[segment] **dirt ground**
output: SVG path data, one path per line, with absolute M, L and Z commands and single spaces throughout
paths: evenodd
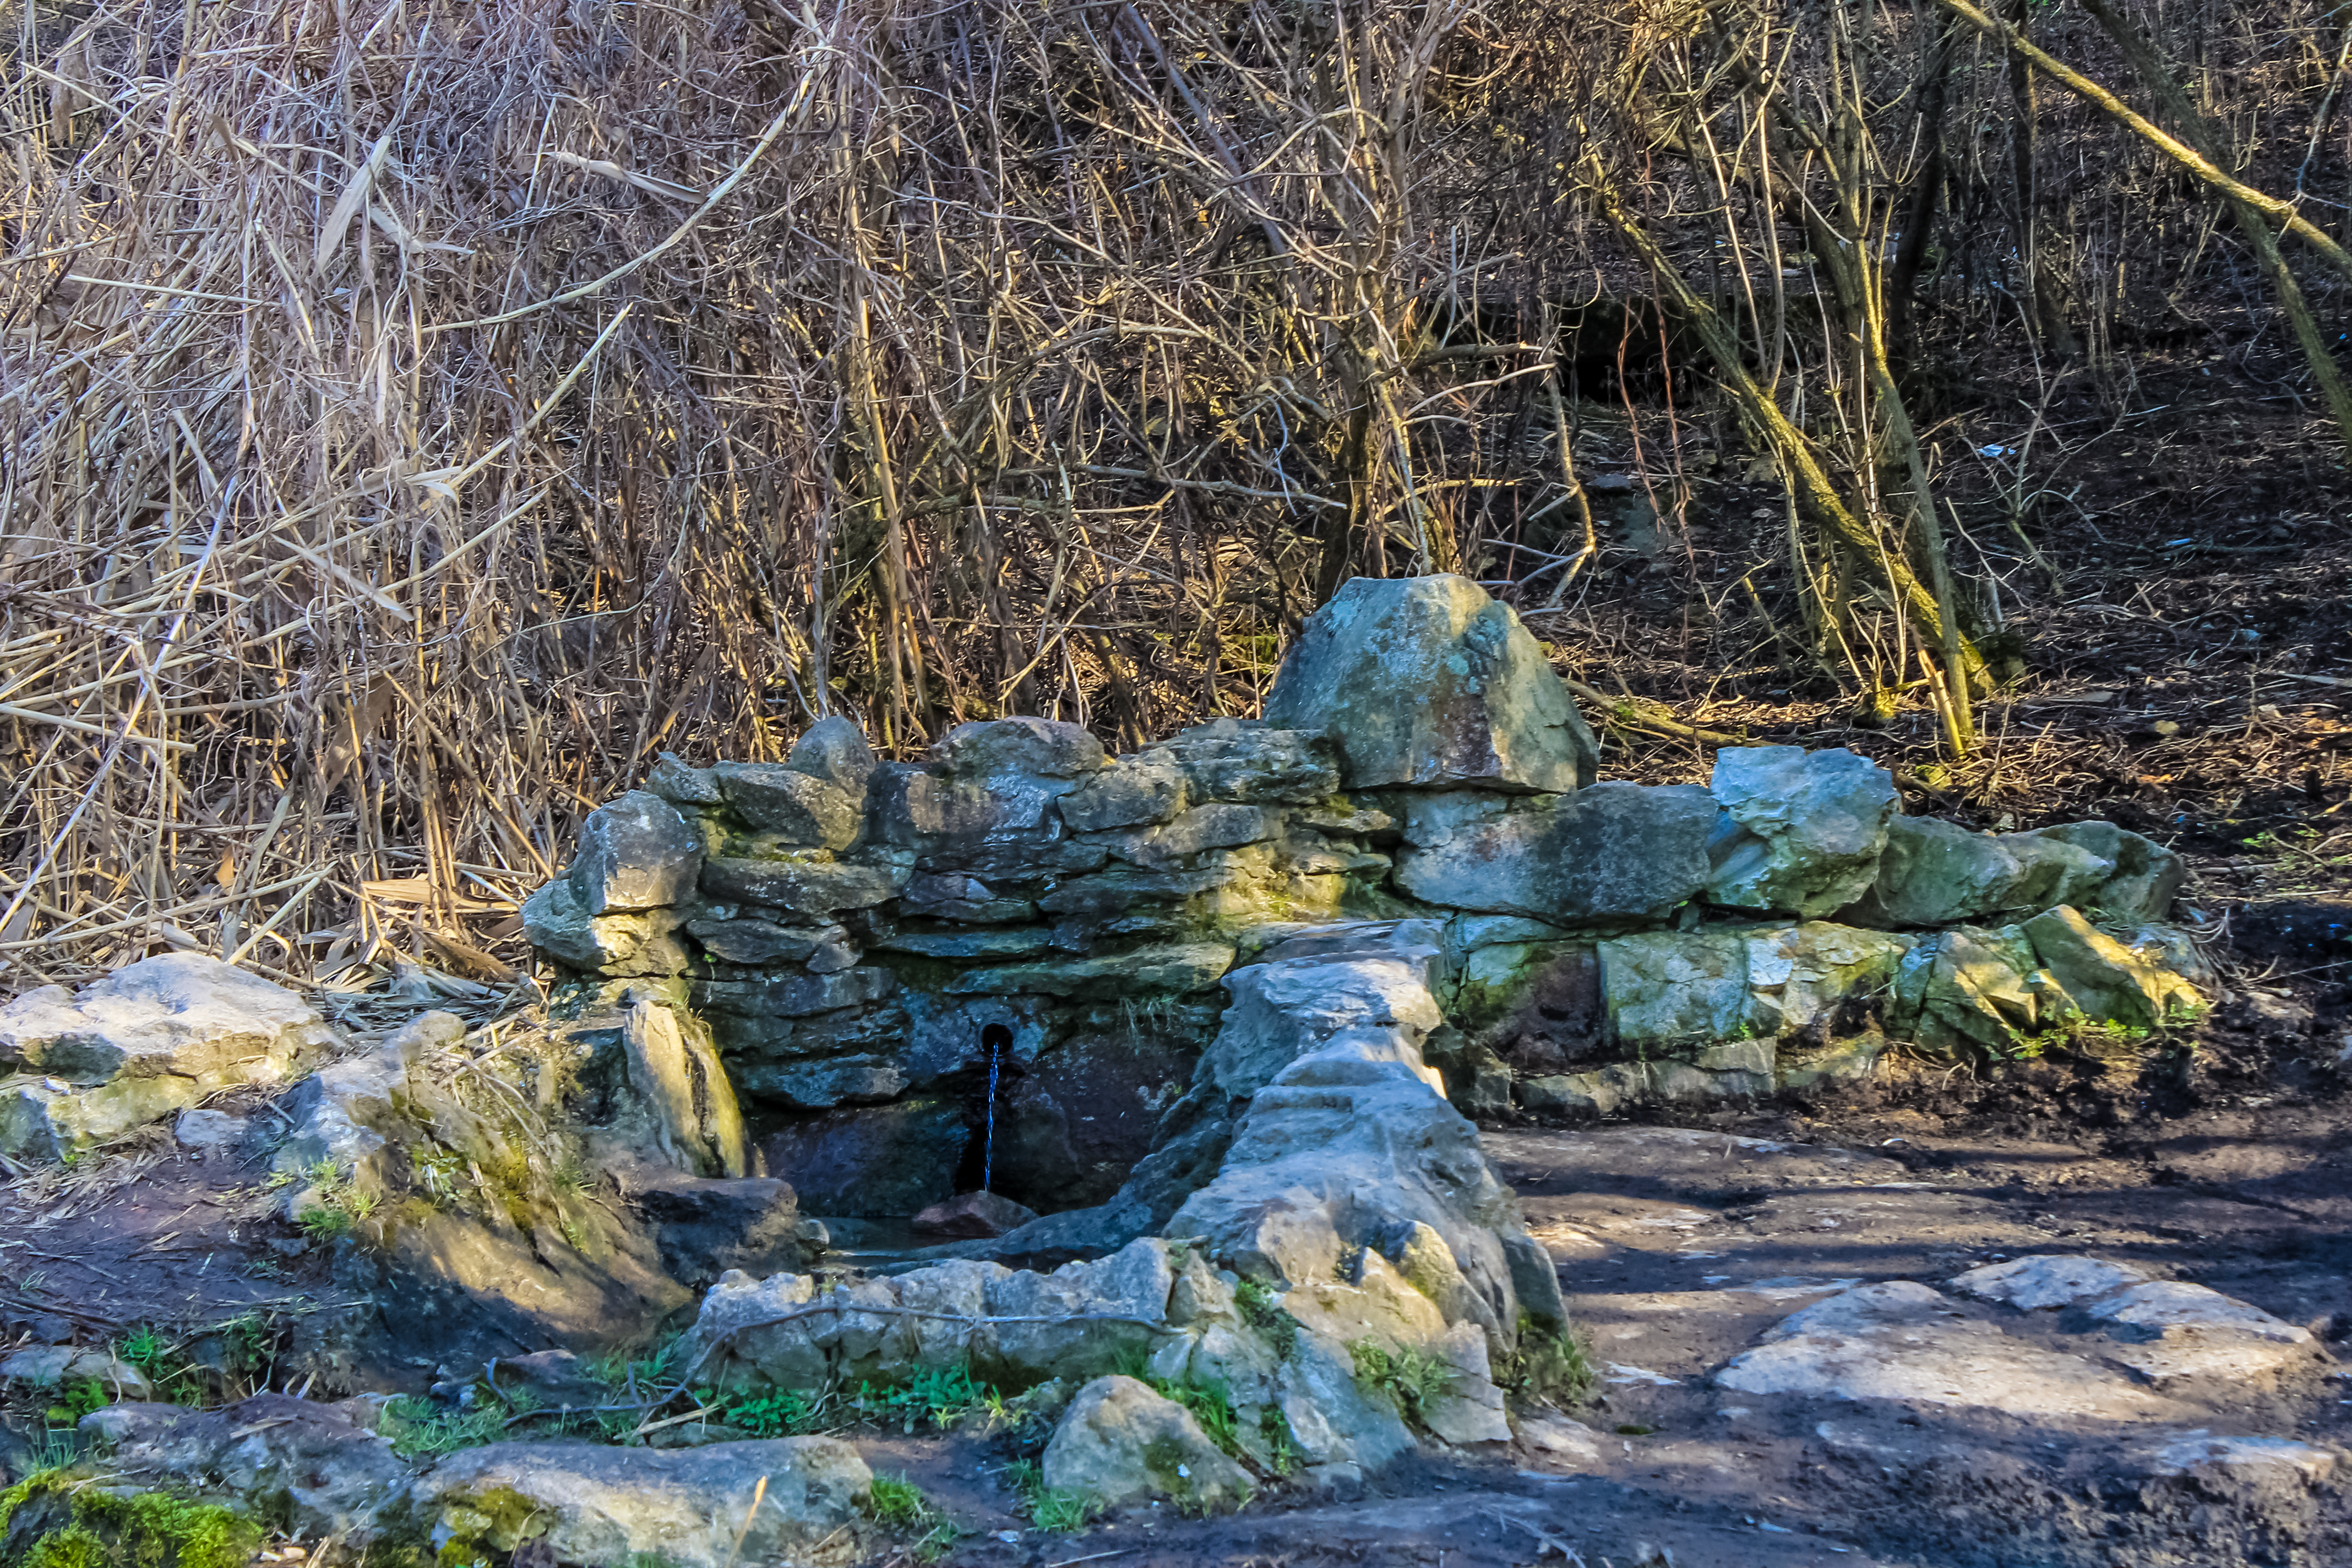
M 2323 1020 L 2308 985 L 2231 1003 L 2186 1047 L 2128 1064 L 2044 1058 L 1989 1079 L 1917 1070 L 1831 1103 L 1780 1103 L 1674 1122 L 1486 1128 L 1487 1149 L 1556 1261 L 1601 1384 L 1573 1415 L 1599 1436 L 1598 1453 L 1567 1458 L 1533 1447 L 1422 1460 L 1349 1500 L 1271 1495 L 1236 1519 L 1189 1520 L 1147 1509 L 1066 1537 L 1030 1529 L 1005 1468 L 1016 1456 L 1000 1440 L 854 1432 L 874 1469 L 917 1482 L 964 1531 L 945 1560 L 976 1568 L 1358 1563 L 1760 1568 L 1875 1563 L 1899 1568 L 2224 1568 L 2240 1563 L 2326 1568 L 2352 1556 L 2352 1064 L 2337 1067 L 2342 1020 Z M 2209 1470 L 2166 1479 L 2133 1460 L 2141 1427 L 2082 1419 L 2023 1419 L 1962 1406 L 1869 1405 L 1725 1392 L 1708 1379 L 1782 1316 L 1854 1281 L 1939 1280 L 1990 1260 L 2043 1253 L 2087 1254 L 2210 1286 L 2314 1331 L 2335 1359 L 2272 1386 L 2171 1389 L 2160 1429 L 2293 1438 L 2333 1452 L 2340 1468 L 2331 1485 L 2284 1487 Z M 121 1344 L 141 1324 L 196 1345 L 220 1394 L 307 1386 L 303 1324 L 339 1309 L 329 1251 L 270 1215 L 257 1137 L 252 1152 L 150 1147 L 19 1180 L 0 1195 L 1 1318 L 12 1340 Z M 10 1425 L 37 1438 L 47 1394 L 11 1393 Z M 2011 1323 L 2011 1332 L 2055 1346 L 2055 1327 Z

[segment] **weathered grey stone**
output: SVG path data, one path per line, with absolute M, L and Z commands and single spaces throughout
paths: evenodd
M 848 847 L 858 837 L 862 822 L 863 793 L 856 794 L 786 764 L 721 763 L 711 771 L 734 815 L 754 831 L 772 834 L 787 844 L 837 850 Z
M 1923 1285 L 1897 1281 L 1851 1289 L 1792 1315 L 1767 1335 L 1767 1342 L 1734 1357 L 1713 1379 L 1718 1386 L 1741 1392 L 1860 1400 L 1876 1399 L 1996 1410 L 2021 1416 L 2084 1416 L 2114 1420 L 2145 1419 L 2162 1411 L 2160 1404 L 2129 1380 L 2084 1358 L 2041 1349 L 2009 1337 L 1994 1325 L 1960 1320 L 1952 1303 Z
M 1138 759 L 1175 767 L 1185 782 L 1190 802 L 1327 805 L 1340 787 L 1337 753 L 1329 739 L 1318 731 L 1276 729 L 1259 721 L 1222 718 L 1185 730 L 1144 750 Z M 1338 826 L 1335 831 L 1366 831 L 1370 828 Z
M 778 972 L 754 980 L 691 982 L 688 994 L 696 1010 L 726 1013 L 752 1017 L 801 1017 L 864 1005 L 887 997 L 895 987 L 896 978 L 888 970 L 868 965 L 814 976 Z
M 1279 829 L 1278 817 L 1257 806 L 1230 804 L 1210 804 L 1189 809 L 1160 826 L 1116 836 L 1106 840 L 1106 846 L 1118 858 L 1154 870 L 1174 869 L 1204 850 L 1240 847 L 1274 836 Z
M 1018 925 L 1037 918 L 1039 905 L 1029 899 L 997 895 L 987 884 L 962 873 L 918 873 L 909 879 L 899 901 L 899 911 L 908 917 L 982 925 Z
M 871 1473 L 849 1444 L 833 1437 L 807 1436 L 661 1450 L 551 1443 L 499 1443 L 451 1455 L 417 1479 L 409 1495 L 412 1506 L 441 1538 L 480 1553 L 509 1553 L 532 1542 L 551 1563 L 608 1564 L 659 1562 L 672 1568 L 733 1568 L 738 1563 L 848 1563 L 862 1554 L 856 1532 L 871 1489 Z
M 668 802 L 648 792 L 630 791 L 591 813 L 583 826 L 568 879 L 580 907 L 589 916 L 652 910 L 675 904 L 693 890 L 704 858 L 704 839 Z
M 2150 1276 L 2136 1267 L 2083 1256 L 2034 1255 L 1969 1269 L 1950 1280 L 1951 1287 L 1969 1294 L 2028 1311 L 2078 1306 L 2148 1279 Z
M 1629 1048 L 1670 1047 L 1756 1034 L 1759 1022 L 1749 994 L 1747 939 L 1735 933 L 1702 931 L 1643 932 L 1597 943 L 1606 1008 L 1620 1046 Z
M 788 756 L 787 767 L 832 785 L 861 802 L 877 759 L 862 732 L 854 722 L 837 715 L 818 720 L 798 739 Z
M 1054 931 L 1045 927 L 987 928 L 930 932 L 898 931 L 874 943 L 879 951 L 904 952 L 928 958 L 982 961 L 986 962 L 1032 957 L 1047 952 L 1054 947 Z
M 839 1309 L 774 1321 L 816 1298 L 815 1281 L 806 1276 L 725 1277 L 709 1293 L 678 1352 L 683 1363 L 719 1386 L 774 1385 L 799 1389 L 836 1378 L 853 1380 L 910 1365 L 969 1365 L 976 1377 L 1025 1386 L 1056 1377 L 1082 1383 L 1163 1345 L 1175 1279 L 1168 1242 L 1144 1237 L 1097 1261 L 1067 1264 L 1048 1274 L 1008 1269 L 995 1263 L 960 1259 L 837 1287 L 825 1299 Z
M 897 1055 L 866 1053 L 837 1056 L 803 1060 L 738 1059 L 734 1068 L 734 1077 L 741 1094 L 800 1110 L 822 1110 L 836 1107 L 871 1105 L 889 1100 L 907 1090 L 909 1080 Z
M 1315 1281 L 1292 1286 L 1281 1298 L 1281 1307 L 1308 1330 L 1343 1346 L 1368 1341 L 1391 1352 L 1408 1351 L 1433 1357 L 1453 1370 L 1444 1388 L 1423 1404 L 1417 1414 L 1433 1435 L 1454 1444 L 1509 1440 L 1501 1394 L 1492 1382 L 1486 1341 L 1471 1306 L 1472 1293 L 1435 1232 L 1418 1226 L 1402 1250 L 1443 1294 L 1459 1297 L 1454 1313 L 1449 1314 L 1414 1280 L 1375 1250 L 1358 1255 L 1350 1283 Z M 1443 1270 L 1431 1268 L 1439 1255 L 1445 1260 Z
M 2088 1018 L 2134 1028 L 2151 1028 L 2191 1017 L 2204 1004 L 2197 991 L 2152 955 L 2143 953 L 2097 930 L 2077 910 L 2062 905 L 2025 921 L 2022 929 L 2037 957 L 2079 1010 Z
M 1447 908 L 1517 915 L 1567 924 L 1657 921 L 1698 893 L 1707 879 L 1706 842 L 1718 813 L 1713 796 L 1695 786 L 1649 786 L 1610 782 L 1568 795 L 1505 802 L 1490 793 L 1456 792 L 1406 799 L 1405 837 L 1411 847 L 1398 863 L 1397 882 L 1415 898 Z
M 1419 1047 L 1441 1016 L 1422 980 L 1427 969 L 1404 959 L 1337 957 L 1255 965 L 1228 980 L 1235 1001 L 1197 1073 L 1194 1091 L 1227 1101 L 1247 1093 L 1247 1107 L 1211 1178 L 1185 1197 L 1163 1234 L 1198 1239 L 1208 1257 L 1242 1273 L 1293 1285 L 1328 1279 L 1349 1247 L 1379 1247 L 1424 1224 L 1444 1242 L 1474 1299 L 1477 1321 L 1500 1351 L 1514 1344 L 1518 1307 L 1501 1237 L 1521 1229 L 1507 1194 L 1487 1166 L 1472 1126 L 1442 1099 Z
M 688 921 L 686 928 L 712 957 L 734 964 L 806 963 L 836 949 L 856 954 L 848 945 L 846 930 L 835 922 L 813 926 L 785 926 L 752 916 L 721 920 L 705 918 Z M 827 973 L 848 965 L 825 963 L 818 971 Z
M 1872 888 L 1899 800 L 1890 774 L 1875 764 L 1843 748 L 1807 752 L 1794 746 L 1718 749 L 1710 788 L 1723 813 L 1709 843 L 1708 901 L 1729 907 L 1819 916 L 1845 907 Z
M 1059 800 L 1061 819 L 1073 833 L 1091 833 L 1167 823 L 1183 811 L 1190 799 L 1185 773 L 1172 755 L 1154 750 L 1121 758 Z
M 378 1434 L 353 1419 L 352 1405 L 317 1404 L 282 1394 L 266 1394 L 209 1412 L 169 1405 L 128 1403 L 110 1405 L 83 1418 L 79 1430 L 106 1451 L 109 1469 L 125 1478 L 155 1484 L 185 1486 L 196 1481 L 236 1498 L 254 1511 L 308 1539 L 336 1538 L 347 1551 L 366 1549 L 410 1482 L 410 1471 Z
M 875 844 L 910 856 L 916 870 L 1018 879 L 1073 875 L 1100 867 L 1108 854 L 1100 846 L 1073 841 L 1056 804 L 1078 786 L 1077 777 L 1007 771 L 989 775 L 958 772 L 939 763 L 924 770 L 887 764 L 878 767 L 869 789 L 868 830 Z M 1016 754 L 1046 747 L 968 747 L 963 761 L 974 767 L 1000 751 Z
M 227 1089 L 245 1084 L 279 1085 L 297 1078 L 336 1037 L 316 1011 L 295 994 L 207 956 L 176 952 L 128 964 L 75 993 L 61 985 L 37 987 L 0 1007 L 0 1061 L 40 1078 L 13 1086 L 0 1110 L 0 1150 L 50 1160 L 178 1112 Z
M 681 921 L 677 910 L 667 909 L 591 916 L 580 902 L 571 881 L 561 879 L 542 886 L 526 899 L 520 910 L 529 939 L 537 951 L 566 968 L 618 978 L 665 975 L 682 972 L 688 961 L 688 950 L 673 934 Z
M 2037 913 L 2061 903 L 2072 903 L 2105 884 L 2115 870 L 2114 863 L 2061 838 L 2021 835 L 1981 835 L 1937 819 L 1897 817 L 1891 822 L 1876 882 L 1843 917 L 1852 923 L 1903 928 L 1934 927 Z
M 2079 1008 L 2038 961 L 2021 930 L 2011 926 L 1995 931 L 1968 927 L 1937 933 L 1919 942 L 1897 966 L 1892 1029 L 1930 1051 L 1951 1052 L 1969 1047 L 1998 1052 L 2021 1037 L 2054 1026 Z
M 1045 994 L 1057 996 L 1129 996 L 1192 993 L 1212 985 L 1231 965 L 1234 951 L 1228 943 L 1195 942 L 1139 948 L 1127 952 L 1099 956 L 973 967 L 956 974 L 945 987 L 950 995 Z
M 952 1196 L 956 1173 L 971 1135 L 962 1110 L 950 1100 L 919 1100 L 861 1109 L 841 1110 L 794 1121 L 769 1136 L 762 1146 L 770 1176 L 791 1184 L 803 1211 L 821 1215 L 860 1217 L 908 1217 Z
M 2106 1350 L 2107 1357 L 2157 1384 L 2189 1378 L 2265 1382 L 2287 1368 L 2314 1361 L 2319 1353 L 2311 1332 L 2206 1287 L 2184 1281 L 2151 1281 L 2126 1286 L 2082 1308 L 2087 1319 L 2126 1342 Z
M 689 1014 L 684 1017 L 650 999 L 632 1006 L 623 1034 L 629 1085 L 653 1121 L 655 1144 L 680 1170 L 696 1176 L 742 1177 L 747 1168 L 744 1127 L 735 1094 L 705 1026 Z
M 153 1391 L 150 1379 L 139 1368 L 122 1362 L 103 1349 L 79 1349 L 68 1343 L 19 1349 L 0 1361 L 0 1385 L 24 1385 L 33 1389 L 51 1389 L 85 1381 L 95 1382 L 114 1399 L 140 1401 L 152 1398 Z
M 1279 671 L 1265 710 L 1268 726 L 1327 731 L 1339 752 L 1345 787 L 1358 789 L 1396 785 L 1441 789 L 1473 784 L 1509 791 L 1566 792 L 1592 782 L 1598 751 L 1565 688 L 1517 616 L 1466 577 L 1448 576 L 1350 581 L 1309 619 Z
M 704 892 L 718 900 L 770 905 L 810 918 L 826 920 L 842 910 L 869 908 L 889 900 L 908 881 L 908 870 L 894 865 L 841 862 L 819 849 L 787 858 L 760 859 L 712 856 L 701 868 L 700 885 Z
M 2063 900 L 2091 912 L 2127 924 L 2165 920 L 2187 874 L 2185 864 L 2176 853 L 2140 835 L 2103 821 L 2083 821 L 2038 829 L 2020 837 L 2064 842 L 2111 864 L 2114 868 L 2096 888 Z
M 202 1151 L 227 1150 L 236 1147 L 246 1138 L 249 1126 L 248 1120 L 222 1111 L 192 1108 L 180 1112 L 174 1123 L 174 1139 L 181 1146 Z
M 1044 1453 L 1043 1477 L 1048 1489 L 1082 1495 L 1112 1509 L 1152 1498 L 1166 1498 L 1192 1511 L 1223 1513 L 1247 1503 L 1255 1489 L 1247 1471 L 1216 1447 L 1189 1412 L 1130 1376 L 1111 1375 L 1094 1379 L 1079 1391 Z
M 711 770 L 690 767 L 670 752 L 659 752 L 656 764 L 647 776 L 646 790 L 676 805 L 692 807 L 711 807 L 722 805 L 725 798 Z
M 1750 995 L 1748 1016 L 1759 1034 L 1769 1036 L 1823 1035 L 1835 1032 L 1839 1010 L 1849 1002 L 1867 1002 L 1886 992 L 1915 938 L 1818 921 L 1764 929 L 1746 932 L 1746 978 Z
M 1100 743 L 1082 727 L 1061 721 L 1022 716 L 956 725 L 932 748 L 931 758 L 949 775 L 962 778 L 993 778 L 1014 774 L 1067 780 L 1086 780 L 1109 765 Z

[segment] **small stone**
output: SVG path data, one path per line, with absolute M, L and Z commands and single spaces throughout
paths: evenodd
M 180 1145 L 195 1150 L 208 1151 L 230 1148 L 243 1142 L 248 1128 L 247 1120 L 223 1111 L 192 1108 L 182 1111 L 174 1124 L 174 1135 Z
M 913 1215 L 912 1226 L 918 1231 L 953 1238 L 988 1238 L 1002 1236 L 1038 1218 L 1034 1211 L 992 1192 L 978 1191 L 931 1205 Z
M 793 770 L 830 784 L 862 802 L 867 781 L 877 762 L 865 736 L 853 721 L 836 715 L 819 720 L 804 732 L 790 752 L 786 765 Z
M 712 769 L 731 811 L 755 832 L 770 836 L 780 844 L 838 850 L 848 847 L 858 837 L 864 797 L 784 764 L 725 763 Z
M 676 805 L 697 807 L 718 806 L 725 801 L 719 784 L 710 770 L 690 767 L 670 752 L 661 752 L 646 779 L 646 789 Z
M 1046 1448 L 1041 1465 L 1047 1488 L 1087 1497 L 1110 1509 L 1153 1498 L 1166 1498 L 1191 1510 L 1223 1513 L 1244 1505 L 1255 1490 L 1247 1472 L 1216 1447 L 1189 1412 L 1134 1378 L 1117 1375 L 1097 1378 L 1081 1388 Z
M 589 916 L 651 910 L 675 904 L 693 889 L 703 862 L 703 840 L 672 805 L 649 792 L 631 791 L 591 813 L 583 826 L 569 880 L 582 910 Z

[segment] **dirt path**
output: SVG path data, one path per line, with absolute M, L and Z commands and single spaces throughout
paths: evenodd
M 1760 1568 L 1875 1563 L 1890 1568 L 2339 1568 L 2352 1553 L 2352 1110 L 2323 1030 L 2288 1006 L 2286 1031 L 2216 1027 L 2184 1073 L 2127 1073 L 2085 1062 L 2030 1062 L 1984 1082 L 1919 1080 L 1871 1100 L 1705 1119 L 1698 1126 L 1490 1127 L 1486 1147 L 1554 1257 L 1603 1384 L 1579 1416 L 1590 1438 L 1418 1462 L 1356 1499 L 1268 1498 L 1242 1517 L 1195 1521 L 1152 1510 L 1066 1537 L 1028 1529 L 996 1445 L 959 1437 L 856 1435 L 876 1472 L 911 1478 L 966 1531 L 947 1561 L 996 1568 L 1362 1563 Z M 331 1254 L 272 1216 L 261 1164 L 248 1149 L 158 1148 L 16 1182 L 0 1202 L 0 1304 L 12 1341 L 118 1344 L 136 1324 L 276 1323 L 284 1333 L 206 1345 L 224 1394 L 298 1384 L 299 1323 L 334 1309 Z M 2060 1311 L 2023 1312 L 1948 1289 L 1953 1277 L 1990 1263 L 2052 1255 L 2091 1258 L 2223 1292 L 2314 1336 L 2309 1352 L 2273 1374 L 2147 1382 L 2116 1367 L 2134 1348 Z M 1786 1317 L 1856 1286 L 1940 1289 L 1933 1326 L 1972 1356 L 1933 1399 L 1863 1399 L 1726 1388 L 1726 1364 L 1766 1342 Z
M 1604 1387 L 1581 1415 L 1597 1439 L 1588 1453 L 1517 1451 L 1387 1478 L 1381 1496 L 1217 1521 L 1130 1521 L 1069 1542 L 1021 1532 L 1008 1511 L 955 1553 L 954 1562 L 1054 1568 L 1100 1554 L 1125 1568 L 1209 1563 L 1633 1565 L 1670 1561 L 1683 1568 L 1880 1563 L 1901 1568 L 2227 1568 L 2242 1563 L 2324 1568 L 2352 1562 L 2352 1389 L 2341 1342 L 2352 1334 L 2352 1109 L 2339 1097 L 2232 1097 L 2186 1116 L 2058 1131 L 2048 1095 L 2011 1089 L 2006 1118 L 1897 1109 L 1717 1119 L 1722 1125 L 1488 1129 L 1486 1145 L 1559 1265 Z M 2220 1290 L 2313 1333 L 2312 1353 L 2275 1377 L 2177 1379 L 2147 1387 L 2103 1358 L 2131 1349 L 2063 1316 L 1956 1300 L 1948 1315 L 1989 1346 L 1951 1404 L 1727 1391 L 1712 1379 L 1790 1313 L 1851 1287 L 1895 1280 L 1938 1284 L 1979 1265 L 2050 1255 L 2092 1257 Z M 2078 1374 L 2115 1406 L 2093 1415 L 2032 1407 L 2067 1403 Z M 1988 1130 L 2022 1108 L 2042 1136 Z

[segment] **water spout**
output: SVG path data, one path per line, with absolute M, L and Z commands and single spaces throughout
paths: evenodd
M 983 1152 L 983 1171 L 981 1190 L 984 1192 L 991 1190 L 992 1176 L 992 1152 L 995 1110 L 1003 1048 L 1011 1041 L 1011 1031 L 1003 1025 L 990 1025 L 983 1030 L 982 1040 L 990 1051 Z

